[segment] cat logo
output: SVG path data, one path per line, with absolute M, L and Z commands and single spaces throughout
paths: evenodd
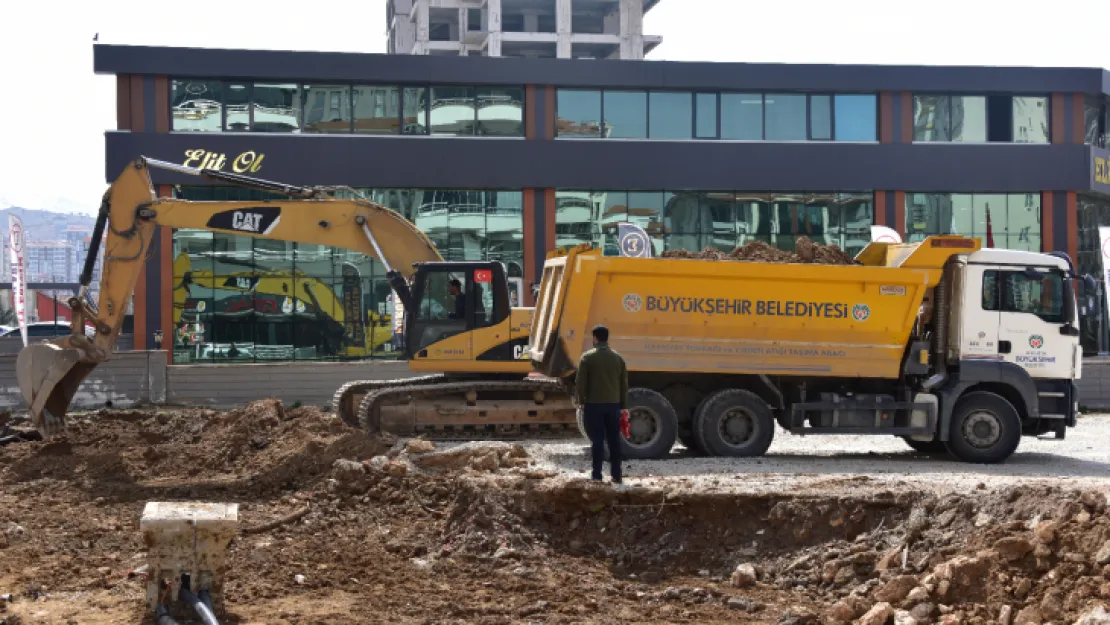
M 264 236 L 270 234 L 280 221 L 280 207 L 266 206 L 261 206 L 234 210 L 222 211 L 212 215 L 207 222 L 207 227 L 216 229 L 229 230 Z

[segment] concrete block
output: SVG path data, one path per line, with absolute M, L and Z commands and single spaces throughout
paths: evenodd
M 161 603 L 173 616 L 190 616 L 188 607 L 180 602 L 178 595 L 183 584 L 194 594 L 207 590 L 216 606 L 222 601 L 224 580 L 227 567 L 226 556 L 227 546 L 236 533 L 238 521 L 238 503 L 170 502 L 147 502 L 139 524 L 147 550 L 149 571 L 146 597 L 152 612 Z

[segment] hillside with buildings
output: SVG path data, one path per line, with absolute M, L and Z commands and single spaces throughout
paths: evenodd
M 0 210 L 0 236 L 3 253 L 0 257 L 0 282 L 11 281 L 8 235 L 8 215 L 14 213 L 23 221 L 27 246 L 27 277 L 29 282 L 76 282 L 82 261 L 85 257 L 95 219 L 86 215 L 14 207 Z

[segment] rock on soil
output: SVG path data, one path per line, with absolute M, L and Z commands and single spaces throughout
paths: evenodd
M 676 258 L 727 261 L 742 261 L 766 263 L 806 263 L 848 265 L 860 264 L 836 245 L 824 245 L 816 243 L 806 236 L 796 238 L 795 245 L 796 253 L 776 248 L 762 241 L 754 240 L 727 253 L 712 247 L 707 247 L 700 252 L 692 252 L 684 250 L 669 250 L 662 253 L 661 258 Z

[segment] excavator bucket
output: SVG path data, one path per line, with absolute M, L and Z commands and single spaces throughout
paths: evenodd
M 16 363 L 16 375 L 19 388 L 31 414 L 33 426 L 46 438 L 62 430 L 65 425 L 65 417 L 72 399 L 83 381 L 97 364 L 83 360 L 82 350 L 61 346 L 55 342 L 41 342 L 26 346 L 19 353 Z

